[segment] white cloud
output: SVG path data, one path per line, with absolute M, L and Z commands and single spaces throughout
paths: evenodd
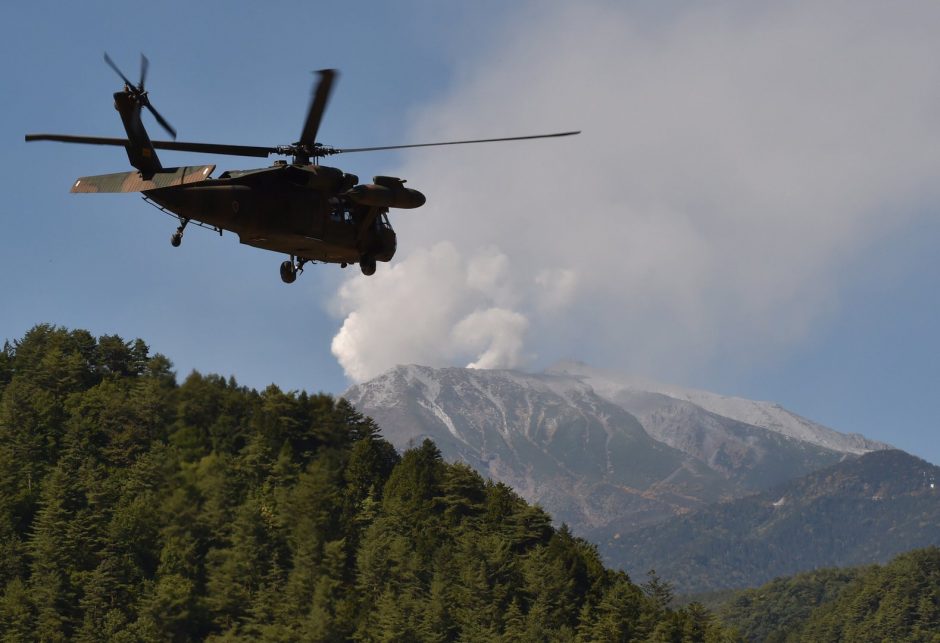
M 535 292 L 539 309 L 544 312 L 553 312 L 562 310 L 568 306 L 575 296 L 578 283 L 577 273 L 573 270 L 564 268 L 547 268 L 540 271 L 534 278 L 536 287 Z
M 494 247 L 489 247 L 468 261 L 467 270 L 467 285 L 500 305 L 511 306 L 516 299 L 513 286 L 509 258 Z
M 612 364 L 663 377 L 721 359 L 745 363 L 800 342 L 837 304 L 841 270 L 894 227 L 913 223 L 920 205 L 940 201 L 940 72 L 940 5 L 935 3 L 827 2 L 677 4 L 666 12 L 640 14 L 633 4 L 593 2 L 527 13 L 457 71 L 462 81 L 450 96 L 417 114 L 410 138 L 424 140 L 524 134 L 581 127 L 583 135 L 567 139 L 413 151 L 398 172 L 429 197 L 425 208 L 395 220 L 404 251 L 370 280 L 355 275 L 338 294 L 345 320 L 332 348 L 351 378 L 369 377 L 399 362 L 515 364 L 530 352 L 542 357 L 600 355 Z M 465 320 L 492 310 L 488 335 Z

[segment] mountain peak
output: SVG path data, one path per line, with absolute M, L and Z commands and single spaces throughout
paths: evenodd
M 615 525 L 619 531 L 628 531 L 719 500 L 728 500 L 764 490 L 853 456 L 860 449 L 843 435 L 800 418 L 775 405 L 687 390 L 593 369 L 584 363 L 564 362 L 538 374 L 507 370 L 430 367 L 412 364 L 398 366 L 369 381 L 349 388 L 344 397 L 378 422 L 384 436 L 400 450 L 431 437 L 447 459 L 465 461 L 483 474 L 514 487 L 525 499 L 540 503 L 583 535 Z M 803 433 L 767 423 L 748 422 L 755 414 L 749 405 L 806 429 Z M 739 408 L 729 400 L 752 413 L 733 413 Z
M 601 396 L 614 401 L 622 400 L 638 392 L 658 394 L 693 404 L 711 413 L 775 432 L 787 437 L 844 453 L 855 455 L 891 448 L 888 444 L 868 439 L 858 433 L 842 433 L 793 413 L 776 402 L 757 401 L 660 383 L 647 379 L 594 368 L 577 361 L 564 361 L 550 367 L 546 372 L 573 377 L 589 385 Z

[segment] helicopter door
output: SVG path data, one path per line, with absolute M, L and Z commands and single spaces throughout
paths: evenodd
M 376 217 L 375 222 L 375 228 L 377 232 L 381 232 L 386 230 L 393 231 L 389 220 L 385 211 L 380 216 Z

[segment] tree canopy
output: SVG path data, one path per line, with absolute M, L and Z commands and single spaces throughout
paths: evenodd
M 867 641 L 883 641 L 940 642 L 940 548 L 931 547 L 902 554 L 885 565 L 842 569 L 824 569 L 775 580 L 759 588 L 740 591 L 724 601 L 717 613 L 724 622 L 737 628 L 747 640 L 764 642 Z
M 653 576 L 643 589 L 622 573 L 605 569 L 593 545 L 552 524 L 549 516 L 504 485 L 483 479 L 466 465 L 445 463 L 430 440 L 400 455 L 379 436 L 378 427 L 342 399 L 269 387 L 260 392 L 238 385 L 235 379 L 193 372 L 179 385 L 166 356 L 151 354 L 146 342 L 39 324 L 0 352 L 0 632 L 4 640 L 151 641 L 175 640 L 382 641 L 722 641 L 736 638 L 698 604 L 675 610 L 667 604 L 668 584 Z

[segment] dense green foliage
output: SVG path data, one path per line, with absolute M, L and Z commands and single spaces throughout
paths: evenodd
M 552 525 L 548 514 L 524 502 L 506 486 L 487 482 L 466 466 L 445 464 L 431 441 L 400 455 L 377 434 L 377 426 L 346 403 L 327 396 L 284 392 L 272 386 L 259 393 L 220 377 L 193 373 L 179 386 L 165 357 L 150 354 L 146 343 L 39 325 L 0 352 L 0 632 L 4 640 L 287 640 L 719 641 L 731 638 L 699 604 L 670 610 L 671 587 L 653 574 L 642 588 L 602 566 L 595 547 Z
M 886 565 L 852 569 L 822 570 L 776 580 L 760 588 L 738 592 L 719 609 L 719 615 L 724 622 L 734 626 L 750 641 L 783 642 L 834 642 L 893 641 L 940 642 L 940 549 L 932 547 L 900 555 Z
M 733 623 L 747 640 L 772 643 L 786 641 L 789 634 L 799 631 L 809 617 L 819 606 L 831 601 L 852 581 L 857 578 L 862 570 L 850 568 L 817 570 L 786 578 L 779 578 L 761 587 L 732 593 L 717 610 L 720 617 L 724 622 Z
M 900 555 L 888 565 L 876 567 L 865 573 L 830 603 L 825 604 L 812 614 L 800 637 L 803 641 L 921 641 L 940 642 L 940 549 L 936 547 Z

